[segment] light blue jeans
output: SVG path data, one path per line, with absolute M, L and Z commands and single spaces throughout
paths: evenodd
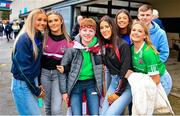
M 110 105 L 109 104 L 107 99 L 109 95 L 110 95 L 115 92 L 116 87 L 117 88 L 119 81 L 122 78 L 117 75 L 111 75 L 112 78 L 111 81 L 110 85 L 107 92 L 104 100 L 102 106 L 101 115 L 118 115 L 122 114 L 126 106 L 128 106 L 132 99 L 131 90 L 130 86 L 131 85 L 127 84 L 126 88 L 120 97 Z
M 46 115 L 62 115 L 62 114 L 61 110 L 62 98 L 59 87 L 59 72 L 56 70 L 52 70 L 42 69 L 41 76 L 41 83 L 43 87 L 45 90 L 46 95 L 44 99 L 45 109 Z
M 72 115 L 82 115 L 82 99 L 83 93 L 84 91 L 86 96 L 87 102 L 89 115 L 98 115 L 99 113 L 99 101 L 98 94 L 96 90 L 96 83 L 94 79 L 90 79 L 92 80 L 77 81 L 77 82 L 73 88 L 70 96 L 71 107 L 72 111 Z
M 160 78 L 160 80 L 162 85 L 167 95 L 169 94 L 172 88 L 172 79 L 170 75 L 167 71 L 166 69 L 164 76 L 163 74 Z
M 18 80 L 13 77 L 12 78 L 11 89 L 14 102 L 16 106 L 17 110 L 20 116 L 21 115 L 41 115 L 41 112 L 39 107 L 38 106 L 37 100 L 36 96 L 32 94 L 25 81 Z M 35 83 L 36 81 L 36 85 L 37 83 L 37 79 L 36 79 Z
M 106 85 L 106 89 L 107 91 L 110 85 L 111 80 L 111 76 L 109 72 L 109 70 L 106 66 L 105 73 Z

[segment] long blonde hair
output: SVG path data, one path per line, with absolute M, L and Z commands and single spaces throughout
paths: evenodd
M 22 34 L 27 33 L 27 34 L 29 37 L 32 43 L 33 49 L 34 58 L 36 59 L 38 55 L 38 50 L 37 46 L 35 42 L 35 33 L 36 33 L 34 25 L 36 16 L 40 14 L 44 14 L 46 15 L 44 11 L 41 9 L 34 9 L 34 10 L 30 12 L 27 18 L 23 27 L 19 33 L 16 40 L 15 41 L 13 51 L 15 51 L 15 47 L 17 42 L 19 38 Z
M 63 17 L 59 12 L 53 10 L 51 11 L 50 11 L 46 13 L 47 17 L 53 14 L 58 16 L 62 23 L 61 28 L 61 30 L 65 37 L 68 42 L 72 41 L 71 40 L 71 39 L 66 30 L 66 29 Z M 44 49 L 46 44 L 48 37 L 47 35 L 44 39 L 43 43 L 43 47 Z M 49 31 L 51 31 L 50 28 Z M 48 32 L 47 31 L 47 33 L 48 33 Z
M 159 53 L 153 45 L 150 39 L 150 37 L 147 26 L 143 23 L 137 19 L 135 19 L 134 21 L 133 19 L 132 27 L 136 24 L 137 24 L 141 25 L 144 29 L 144 30 L 146 37 L 145 36 L 144 40 L 146 43 L 148 47 L 147 49 L 151 47 L 155 52 L 155 53 L 159 54 Z

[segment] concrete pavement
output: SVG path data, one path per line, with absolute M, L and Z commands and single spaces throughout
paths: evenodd
M 13 103 L 10 89 L 11 83 L 11 79 L 12 75 L 10 72 L 11 60 L 10 60 L 12 48 L 14 41 L 15 40 L 10 40 L 10 42 L 6 42 L 8 41 L 4 38 L 0 38 L 0 115 L 16 115 L 17 113 L 14 103 Z M 171 104 L 175 113 L 180 115 L 180 108 L 179 110 L 180 104 L 180 66 L 180 62 L 177 62 L 177 55 L 176 51 L 172 51 L 171 56 L 168 61 L 166 65 L 167 65 L 167 68 L 172 77 L 173 81 L 173 88 L 169 97 Z
M 12 74 L 10 72 L 10 67 L 11 63 L 10 58 L 11 56 L 11 52 L 14 40 L 13 42 L 11 39 L 9 43 L 6 42 L 8 41 L 4 38 L 0 38 L 0 115 L 15 115 L 17 114 L 14 103 L 13 103 L 10 89 L 11 81 Z

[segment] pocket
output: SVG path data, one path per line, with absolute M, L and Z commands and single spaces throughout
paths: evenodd
M 41 78 L 49 77 L 49 73 L 50 71 L 46 69 L 44 69 L 42 68 L 41 74 Z
M 55 71 L 53 75 L 53 78 L 57 79 L 58 78 L 61 76 L 59 75 L 58 71 Z
M 27 85 L 28 84 L 24 84 L 19 88 L 20 92 L 22 92 L 23 95 L 26 96 L 33 94 L 32 93 Z
M 79 94 L 80 96 L 81 92 L 81 87 L 78 85 L 76 83 L 71 92 L 71 94 Z

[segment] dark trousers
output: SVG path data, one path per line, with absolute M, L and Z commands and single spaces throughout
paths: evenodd
M 8 42 L 10 38 L 11 39 L 12 39 L 11 34 L 10 32 L 6 32 L 6 37 Z

